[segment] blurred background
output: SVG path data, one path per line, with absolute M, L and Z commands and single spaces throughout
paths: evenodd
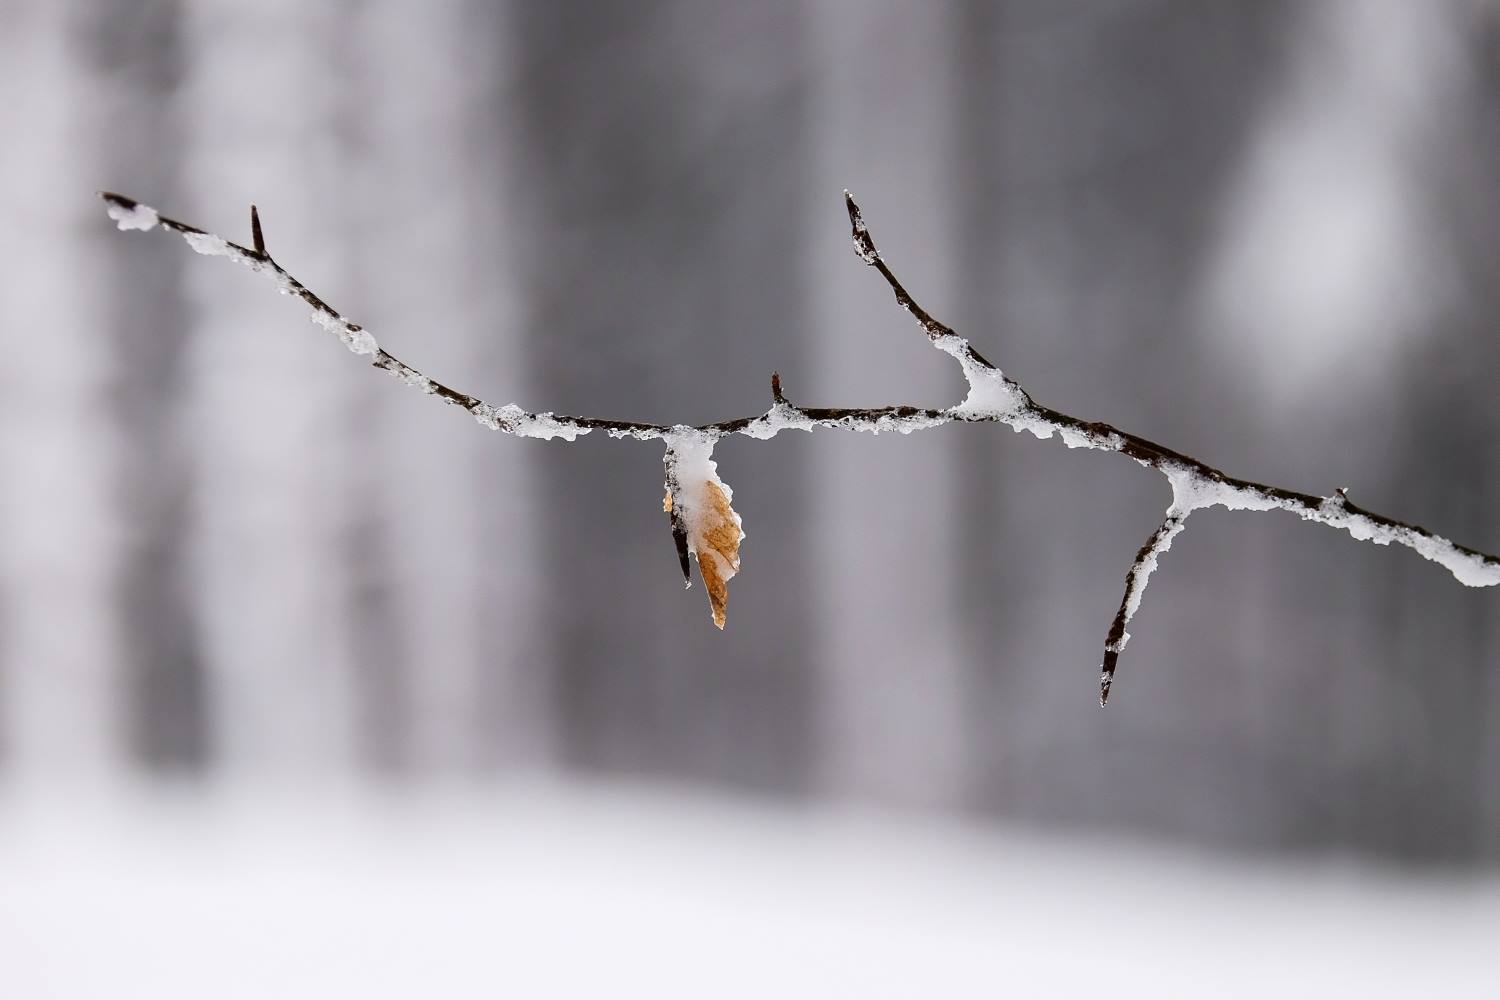
M 1160 995 L 1483 995 L 1500 904 L 1500 594 L 1461 587 L 1436 565 L 1283 516 L 1200 512 L 1153 578 L 1107 712 L 1096 707 L 1099 654 L 1131 559 L 1170 499 L 1158 475 L 981 424 L 901 437 L 826 433 L 724 441 L 715 454 L 748 532 L 722 635 L 698 586 L 684 594 L 661 507 L 661 447 L 591 435 L 571 445 L 510 439 L 368 370 L 262 283 L 159 234 L 118 234 L 93 192 L 114 189 L 242 243 L 256 202 L 275 258 L 405 361 L 486 401 L 624 419 L 698 423 L 764 411 L 773 368 L 804 405 L 950 404 L 964 384 L 851 252 L 840 191 L 856 192 L 883 252 L 917 297 L 1049 405 L 1152 437 L 1240 476 L 1355 501 L 1488 551 L 1500 551 L 1500 5 L 1482 0 L 1001 0 L 580 3 L 0 0 L 0 347 L 0 988 L 17 997 L 641 993 L 646 995 L 1116 993 Z

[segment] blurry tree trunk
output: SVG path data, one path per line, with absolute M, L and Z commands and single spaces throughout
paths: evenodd
M 1234 361 L 1263 433 L 1257 461 L 1275 481 L 1353 480 L 1368 502 L 1484 545 L 1483 531 L 1463 498 L 1430 487 L 1473 461 L 1478 415 L 1453 408 L 1463 398 L 1452 374 L 1460 366 L 1483 372 L 1484 337 L 1458 341 L 1442 335 L 1477 305 L 1460 297 L 1455 316 L 1443 314 L 1464 254 L 1446 239 L 1486 197 L 1454 171 L 1472 147 L 1471 128 L 1485 113 L 1462 109 L 1465 4 L 1334 1 L 1289 7 L 1280 66 L 1230 195 L 1209 298 L 1222 304 L 1204 317 L 1223 357 Z M 1301 652 L 1283 656 L 1269 643 L 1235 670 L 1247 679 L 1242 695 L 1258 717 L 1246 736 L 1264 762 L 1262 779 L 1276 803 L 1275 828 L 1287 843 L 1347 842 L 1390 853 L 1456 860 L 1474 853 L 1483 679 L 1468 674 L 1485 657 L 1474 626 L 1487 595 L 1439 587 L 1428 567 L 1280 530 L 1261 554 L 1267 568 L 1253 623 L 1261 636 L 1278 621 Z M 1450 195 L 1469 207 L 1435 216 L 1433 208 Z M 1336 574 L 1326 569 L 1333 558 L 1347 567 Z M 1295 431 L 1319 427 L 1318 439 Z
M 1010 435 L 967 435 L 958 444 L 959 456 L 949 515 L 959 524 L 985 527 L 954 538 L 953 563 L 958 581 L 959 632 L 964 668 L 964 725 L 972 777 L 966 798 L 984 809 L 1004 808 L 1018 779 L 1011 753 L 1025 716 L 1027 648 L 1039 640 L 1043 594 L 1036 572 L 1048 564 L 1050 531 L 1026 530 L 1049 504 L 1038 492 L 1047 488 L 1033 472 L 1047 457 L 1011 446 Z M 954 259 L 954 288 L 960 290 L 951 321 L 963 333 L 986 345 L 987 355 L 1015 375 L 1014 339 L 1002 304 L 1011 294 L 1026 295 L 1031 289 L 1012 289 L 1005 273 L 1003 247 L 1030 243 L 1006 216 L 1005 183 L 1013 166 L 1005 160 L 1004 84 L 1008 57 L 1000 41 L 1009 1 L 960 0 L 952 24 L 953 100 L 961 127 L 954 136 L 955 154 L 947 162 L 952 175 L 955 224 L 950 238 Z
M 196 321 L 192 337 L 190 432 L 198 462 L 192 522 L 196 587 L 223 760 L 233 774 L 297 778 L 340 770 L 352 759 L 352 696 L 355 666 L 354 573 L 348 562 L 350 525 L 358 526 L 369 498 L 355 493 L 350 466 L 365 456 L 350 443 L 372 432 L 367 419 L 355 420 L 354 403 L 369 381 L 341 348 L 244 275 L 223 268 L 195 267 L 188 272 L 188 294 Z M 246 236 L 248 205 L 256 200 L 266 224 L 269 248 L 342 308 L 352 284 L 346 241 L 350 214 L 369 208 L 349 203 L 345 78 L 338 64 L 356 59 L 347 42 L 350 9 L 344 4 L 309 5 L 292 0 L 270 0 L 252 5 L 187 5 L 184 27 L 187 77 L 183 90 L 183 176 L 188 179 L 185 213 L 230 236 Z
M 1193 311 L 1199 257 L 1215 236 L 1209 223 L 1254 104 L 1279 16 L 1279 5 L 1156 5 L 1012 2 L 963 4 L 954 35 L 959 133 L 953 163 L 959 302 L 951 321 L 1044 403 L 1129 426 L 1234 468 L 1234 454 L 1216 439 L 1229 433 L 1207 419 L 1219 388 L 1202 366 Z M 1104 818 L 1191 835 L 1244 839 L 1257 806 L 1233 801 L 1253 765 L 1225 734 L 1245 725 L 1226 673 L 1204 671 L 1192 637 L 1202 620 L 1229 621 L 1240 604 L 1219 595 L 1250 584 L 1231 574 L 1214 588 L 1178 586 L 1212 529 L 1188 537 L 1166 557 L 1178 570 L 1146 599 L 1142 635 L 1130 647 L 1131 693 L 1101 718 L 1092 704 L 1105 622 L 1119 600 L 1120 561 L 1132 555 L 1169 500 L 1164 488 L 1123 463 L 1097 462 L 1063 448 L 1034 448 L 1010 435 L 972 434 L 965 441 L 953 517 L 975 529 L 958 552 L 969 677 L 964 700 L 975 759 L 972 799 L 982 809 L 1030 819 L 1092 823 Z
M 1492 110 L 1500 78 L 1500 13 L 1491 7 L 1459 4 L 1437 10 L 1435 67 L 1450 74 L 1435 81 L 1437 97 L 1423 115 L 1420 150 L 1408 162 L 1424 184 L 1432 230 L 1442 234 L 1443 292 L 1456 286 L 1468 294 L 1437 296 L 1431 323 L 1406 359 L 1413 390 L 1395 397 L 1401 431 L 1392 455 L 1392 490 L 1398 509 L 1421 511 L 1450 535 L 1470 537 L 1479 545 L 1500 543 L 1500 489 L 1499 405 L 1493 388 L 1500 363 L 1496 318 L 1500 313 L 1500 222 L 1493 180 L 1500 168 L 1500 131 Z M 1402 633 L 1394 648 L 1407 681 L 1398 688 L 1412 726 L 1392 732 L 1391 760 L 1412 774 L 1395 792 L 1403 794 L 1401 824 L 1383 847 L 1405 855 L 1464 863 L 1493 859 L 1500 851 L 1495 805 L 1500 776 L 1500 664 L 1493 594 L 1473 591 L 1444 594 L 1426 575 L 1412 572 L 1402 597 Z M 1462 488 L 1443 487 L 1455 481 L 1455 470 L 1462 470 Z
M 1493 374 L 1500 370 L 1500 337 L 1496 337 L 1496 317 L 1500 317 L 1500 201 L 1496 200 L 1494 178 L 1500 174 L 1500 117 L 1494 112 L 1500 89 L 1500 9 L 1493 4 L 1460 5 L 1455 30 L 1464 41 L 1467 74 L 1446 134 L 1453 147 L 1451 180 L 1440 180 L 1440 224 L 1451 225 L 1457 245 L 1454 252 L 1473 298 L 1455 332 L 1452 349 L 1460 361 L 1462 391 L 1471 394 L 1468 433 L 1475 449 L 1461 460 L 1475 485 L 1456 533 L 1471 527 L 1479 544 L 1500 545 L 1500 433 L 1500 399 L 1493 390 Z M 1469 711 L 1474 713 L 1476 757 L 1468 794 L 1477 807 L 1474 861 L 1491 864 L 1500 859 L 1500 616 L 1493 603 L 1476 600 L 1465 611 L 1467 628 Z
M 807 268 L 829 277 L 814 288 L 809 365 L 782 369 L 791 398 L 804 404 L 877 405 L 894 401 L 943 406 L 963 396 L 962 382 L 854 253 L 839 191 L 846 186 L 859 196 L 888 253 L 921 301 L 940 311 L 952 299 L 958 262 L 944 234 L 954 214 L 969 210 L 949 193 L 944 156 L 912 156 L 911 149 L 944 150 L 954 140 L 947 5 L 851 2 L 815 5 L 805 72 L 817 80 L 814 167 L 806 186 L 810 200 L 801 238 L 813 256 Z M 817 574 L 807 585 L 819 608 L 818 680 L 823 753 L 819 777 L 825 794 L 937 806 L 952 805 L 964 784 L 964 748 L 953 609 L 963 588 L 954 581 L 950 560 L 954 546 L 989 532 L 970 532 L 949 516 L 956 441 L 953 435 L 935 435 L 919 442 L 862 435 L 820 435 L 808 445 L 817 471 L 811 521 Z
M 536 661 L 534 522 L 528 444 L 487 433 L 420 395 L 373 385 L 380 446 L 369 451 L 372 518 L 385 563 L 371 576 L 366 621 L 384 623 L 385 636 L 360 655 L 366 670 L 372 657 L 386 657 L 379 683 L 366 688 L 363 743 L 382 761 L 429 771 L 472 770 L 482 764 L 512 765 L 544 756 L 548 729 L 541 664 Z M 522 378 L 525 337 L 512 272 L 516 250 L 510 205 L 526 196 L 509 178 L 514 101 L 508 92 L 512 47 L 505 19 L 494 6 L 475 2 L 439 6 L 414 19 L 404 3 L 380 2 L 359 14 L 361 155 L 355 158 L 357 253 L 363 275 L 360 300 L 391 350 L 488 399 L 535 394 Z
M 795 4 L 780 2 L 716 7 L 661 1 L 599 8 L 584 16 L 566 5 L 517 5 L 514 50 L 523 57 L 514 97 L 525 118 L 510 140 L 521 159 L 520 277 L 530 369 L 515 393 L 562 412 L 602 412 L 635 419 L 704 421 L 768 406 L 770 369 L 798 370 L 806 348 L 803 280 L 795 252 L 806 203 L 802 188 L 804 90 L 797 78 L 804 29 Z M 809 558 L 804 549 L 804 477 L 796 449 L 743 448 L 727 441 L 715 455 L 749 533 L 742 552 L 748 572 L 734 583 L 726 632 L 713 629 L 701 589 L 683 594 L 661 502 L 663 474 L 660 445 L 619 446 L 593 436 L 565 448 L 500 442 L 536 451 L 541 520 L 536 529 L 546 573 L 537 582 L 562 758 L 573 766 L 696 778 L 785 791 L 801 787 L 810 744 Z
M 113 86 L 86 29 L 99 4 L 8 4 L 0 37 L 0 83 L 9 97 L 0 108 L 0 169 L 6 178 L 0 200 L 8 231 L 17 246 L 39 246 L 11 254 L 0 278 L 0 347 L 11 361 L 0 373 L 0 631 L 0 737 L 13 774 L 25 780 L 98 779 L 118 770 L 127 744 L 120 701 L 127 668 L 118 587 L 129 550 L 119 508 L 121 436 L 114 399 L 117 353 L 108 305 L 88 288 L 114 277 L 97 234 L 102 218 L 91 192 L 101 185 L 96 164 L 111 141 L 98 112 Z
M 186 314 L 181 287 L 182 269 L 189 265 L 180 248 L 157 240 L 108 256 L 101 297 L 110 303 L 110 339 L 117 361 L 117 387 L 111 395 L 122 454 L 118 500 L 124 515 L 126 544 L 117 591 L 123 617 L 122 649 L 128 670 L 120 695 L 129 713 L 130 737 L 135 757 L 152 769 L 200 769 L 207 761 L 209 738 L 204 667 L 198 645 L 198 626 L 189 597 L 185 521 L 188 508 L 188 458 L 181 439 Z M 87 104 L 102 144 L 98 183 L 132 191 L 161 204 L 177 204 L 179 159 L 162 151 L 181 148 L 173 96 L 181 81 L 180 4 L 172 0 L 126 5 L 99 3 L 79 31 L 79 45 L 99 90 Z

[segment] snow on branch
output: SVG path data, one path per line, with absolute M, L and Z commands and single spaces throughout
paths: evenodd
M 1024 388 L 916 302 L 883 259 L 852 195 L 844 192 L 856 255 L 883 277 L 899 305 L 917 321 L 933 345 L 957 361 L 970 389 L 962 402 L 940 410 L 901 405 L 872 408 L 807 408 L 788 401 L 778 373 L 771 377 L 772 404 L 764 413 L 699 426 L 667 425 L 530 411 L 512 402 L 497 407 L 436 381 L 387 352 L 365 328 L 345 318 L 278 264 L 267 252 L 258 211 L 251 207 L 251 249 L 157 213 L 155 209 L 116 193 L 100 192 L 110 216 L 121 230 L 164 229 L 179 233 L 198 254 L 227 257 L 269 280 L 281 293 L 302 300 L 315 324 L 337 335 L 347 348 L 407 385 L 468 411 L 480 425 L 520 437 L 572 440 L 598 429 L 615 439 L 660 440 L 666 444 L 666 512 L 684 576 L 691 582 L 689 555 L 698 560 L 715 625 L 724 628 L 728 581 L 739 569 L 740 518 L 731 507 L 732 491 L 718 476 L 711 452 L 718 439 L 737 434 L 765 441 L 786 430 L 834 429 L 905 434 L 956 422 L 999 422 L 1042 439 L 1058 438 L 1065 446 L 1119 453 L 1164 475 L 1172 489 L 1172 501 L 1162 521 L 1138 552 L 1127 574 L 1124 598 L 1107 634 L 1100 676 L 1100 705 L 1107 703 L 1119 655 L 1129 638 L 1127 628 L 1140 606 L 1149 577 L 1193 511 L 1217 505 L 1233 510 L 1280 510 L 1347 532 L 1356 540 L 1403 545 L 1444 567 L 1462 584 L 1478 587 L 1500 585 L 1500 557 L 1459 545 L 1429 531 L 1355 506 L 1342 488 L 1325 498 L 1231 477 L 1201 461 L 1105 423 L 1086 421 L 1035 402 Z

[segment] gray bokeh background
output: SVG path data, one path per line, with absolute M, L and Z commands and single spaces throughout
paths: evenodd
M 115 233 L 92 192 L 116 189 L 232 239 L 248 240 L 247 205 L 257 202 L 276 258 L 405 361 L 491 403 L 690 424 L 763 411 L 773 368 L 806 405 L 950 404 L 965 387 L 850 249 L 840 190 L 856 191 L 884 253 L 918 298 L 1051 406 L 1142 433 L 1243 476 L 1315 493 L 1349 486 L 1356 502 L 1489 551 L 1500 550 L 1500 407 L 1493 386 L 1500 367 L 1500 7 L 1479 0 L 1190 3 L 1141 0 L 689 3 L 121 3 L 0 1 L 0 217 L 0 783 L 18 790 L 463 787 L 641 785 L 796 810 L 845 809 L 1297 859 L 1329 853 L 1475 874 L 1500 860 L 1500 594 L 1461 587 L 1433 564 L 1280 515 L 1200 513 L 1153 578 L 1108 711 L 1095 704 L 1100 649 L 1130 561 L 1169 499 L 1160 478 L 1125 461 L 976 425 L 901 437 L 826 433 L 724 442 L 715 454 L 747 530 L 724 634 L 712 629 L 701 588 L 683 593 L 662 512 L 660 447 L 590 435 L 571 445 L 512 440 L 366 369 L 265 285 L 166 236 Z

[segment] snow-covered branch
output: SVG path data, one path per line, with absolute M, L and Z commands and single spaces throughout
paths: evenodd
M 335 333 L 351 351 L 408 385 L 466 410 L 483 426 L 522 437 L 571 440 L 598 429 L 617 439 L 660 440 L 667 444 L 665 508 L 685 575 L 690 554 L 698 558 L 715 624 L 723 628 L 728 580 L 739 569 L 740 520 L 729 505 L 733 494 L 717 475 L 711 452 L 718 439 L 735 434 L 766 440 L 785 430 L 919 431 L 955 422 L 998 422 L 1045 440 L 1055 437 L 1068 446 L 1120 453 L 1164 475 L 1174 497 L 1163 521 L 1139 551 L 1128 572 L 1125 593 L 1106 640 L 1100 680 L 1100 705 L 1108 700 L 1118 656 L 1129 637 L 1126 629 L 1139 607 L 1150 574 L 1194 510 L 1217 505 L 1233 510 L 1281 510 L 1345 531 L 1358 540 L 1404 545 L 1449 570 L 1458 581 L 1470 586 L 1500 585 L 1500 558 L 1457 544 L 1424 529 L 1355 507 L 1342 489 L 1325 498 L 1231 477 L 1201 461 L 1104 423 L 1086 421 L 1036 403 L 1022 386 L 916 303 L 883 259 L 853 197 L 845 192 L 855 252 L 887 282 L 899 305 L 915 318 L 935 347 L 956 359 L 970 388 L 963 402 L 940 410 L 901 405 L 872 408 L 808 408 L 789 402 L 777 373 L 771 379 L 772 404 L 764 413 L 699 426 L 667 425 L 530 411 L 516 404 L 492 405 L 441 383 L 394 357 L 365 328 L 345 318 L 278 264 L 267 252 L 258 212 L 251 207 L 251 249 L 163 215 L 129 197 L 104 192 L 107 211 L 121 230 L 164 228 L 178 233 L 199 254 L 226 257 L 246 266 L 307 306 L 314 324 Z

